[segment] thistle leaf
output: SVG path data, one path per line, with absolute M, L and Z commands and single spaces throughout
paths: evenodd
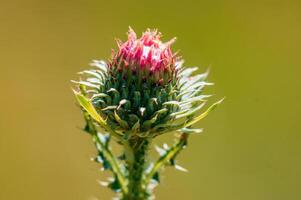
M 100 79 L 96 78 L 87 78 L 87 81 L 93 84 L 103 85 L 103 84 Z
M 204 103 L 203 103 L 198 106 L 190 110 L 187 111 L 189 112 L 184 112 L 186 113 L 176 115 L 175 118 L 178 119 L 185 117 L 188 117 L 194 114 L 199 110 L 206 104 Z
M 155 148 L 159 155 L 162 156 L 166 154 L 166 150 L 156 145 Z
M 75 91 L 74 92 L 75 96 L 80 105 L 85 109 L 92 118 L 101 124 L 106 124 L 105 120 L 99 115 L 92 104 L 86 97 L 79 93 Z
M 145 129 L 149 129 L 147 128 L 151 127 L 151 125 L 155 123 L 158 117 L 158 114 L 157 114 L 149 120 L 147 120 L 143 123 L 142 128 Z
M 94 66 L 98 68 L 100 70 L 104 72 L 107 72 L 108 68 L 107 69 L 107 64 L 103 61 L 95 60 L 94 59 L 92 63 L 90 63 L 90 66 Z
M 110 140 L 110 135 L 108 134 L 102 134 L 98 133 L 97 136 L 100 140 L 104 146 L 105 147 L 107 148 Z
M 157 105 L 158 105 L 158 101 L 157 98 L 151 98 L 150 101 L 151 102 Z
M 103 107 L 102 111 L 113 110 L 117 109 L 117 106 L 108 106 L 104 108 Z
M 96 162 L 101 163 L 103 168 L 102 167 L 102 171 L 106 170 L 111 169 L 111 166 L 109 162 L 107 161 L 109 160 L 106 160 L 102 152 L 99 152 L 97 158 L 96 157 Z
M 164 102 L 163 105 L 174 105 L 179 106 L 180 104 L 180 102 L 176 101 L 167 101 L 169 102 Z
M 175 164 L 174 166 L 176 170 L 178 170 L 184 172 L 188 172 L 188 170 L 179 165 Z
M 195 129 L 187 128 L 183 128 L 179 130 L 180 132 L 185 133 L 189 133 L 187 134 L 194 133 L 202 133 L 203 131 L 203 129 Z
M 110 183 L 108 185 L 109 188 L 116 192 L 119 192 L 121 190 L 121 186 L 120 183 L 116 177 L 112 178 L 114 179 L 111 179 Z
M 189 127 L 190 126 L 196 123 L 207 116 L 210 112 L 216 108 L 219 104 L 221 104 L 224 99 L 224 98 L 220 100 L 212 105 L 203 113 L 189 121 L 185 124 L 183 128 Z
M 185 113 L 189 111 L 191 109 L 184 109 L 177 112 L 174 112 L 170 114 L 170 117 L 172 117 Z
M 119 93 L 115 88 L 111 88 L 107 91 L 108 93 L 112 92 L 119 95 Z
M 78 73 L 82 75 L 85 74 L 98 78 L 96 79 L 98 79 L 102 80 L 103 78 L 101 75 L 94 70 L 86 70 Z
M 106 98 L 110 97 L 110 96 L 104 93 L 96 93 L 98 94 L 94 94 L 91 99 L 98 98 L 98 97 L 102 98 Z
M 193 89 L 200 87 L 206 86 L 209 85 L 213 85 L 213 83 L 209 83 L 204 81 L 199 81 L 201 82 L 197 82 L 192 84 L 191 85 L 188 81 L 187 84 L 183 85 L 182 90 Z
M 154 113 L 154 118 L 156 115 L 160 115 L 165 113 L 168 112 L 168 109 L 164 108 L 160 110 L 159 110 Z
M 122 107 L 124 104 L 126 109 L 130 109 L 131 105 L 131 102 L 130 101 L 126 99 L 122 99 L 121 101 L 120 99 L 119 105 L 117 109 L 118 110 L 119 110 L 121 106 Z
M 187 77 L 191 75 L 193 72 L 197 71 L 198 67 L 189 67 L 185 68 L 181 73 L 180 71 L 179 76 L 187 76 Z
M 184 100 L 179 104 L 182 106 L 188 103 L 191 103 L 189 104 L 196 102 L 203 102 L 207 100 L 204 100 L 212 95 L 200 95 L 198 96 L 197 96 L 190 98 L 186 99 L 188 100 Z
M 77 84 L 86 86 L 92 88 L 99 90 L 99 86 L 94 84 L 90 82 L 84 81 L 72 81 L 72 82 Z
M 129 127 L 128 123 L 124 120 L 121 119 L 117 113 L 115 109 L 114 114 L 116 120 L 122 128 L 127 129 L 129 129 Z

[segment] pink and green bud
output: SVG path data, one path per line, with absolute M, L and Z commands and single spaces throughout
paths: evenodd
M 204 87 L 211 84 L 206 82 L 207 72 L 202 74 L 196 74 L 198 67 L 188 68 L 182 66 L 183 62 L 170 50 L 175 38 L 164 44 L 160 39 L 161 34 L 154 30 L 148 30 L 138 39 L 136 33 L 130 28 L 128 34 L 128 38 L 126 42 L 117 41 L 119 49 L 113 53 L 112 58 L 109 62 L 101 61 L 94 61 L 92 65 L 94 69 L 82 71 L 80 81 L 75 81 L 79 89 L 74 92 L 83 112 L 86 123 L 84 130 L 92 135 L 98 154 L 95 161 L 103 164 L 103 169 L 110 170 L 114 175 L 105 185 L 118 193 L 118 199 L 127 200 L 145 200 L 152 199 L 152 190 L 159 181 L 159 176 L 161 169 L 167 166 L 173 166 L 179 170 L 186 171 L 176 163 L 176 156 L 186 147 L 189 134 L 194 133 L 200 133 L 203 129 L 194 129 L 194 125 L 208 115 L 221 101 L 219 101 L 207 108 L 204 112 L 200 112 L 203 108 L 209 96 L 203 94 Z M 158 160 L 153 163 L 149 161 L 148 156 L 149 147 L 153 138 L 163 134 L 180 131 L 180 135 L 172 146 L 165 145 L 161 148 L 157 147 L 159 154 Z M 117 156 L 111 151 L 110 136 L 114 137 L 123 150 L 121 156 Z
M 83 94 L 86 94 L 97 112 L 102 116 L 107 125 L 113 130 L 117 130 L 120 135 L 127 139 L 141 137 L 154 137 L 166 132 L 182 128 L 186 128 L 197 121 L 190 121 L 193 116 L 203 107 L 205 100 L 208 96 L 202 94 L 204 87 L 209 84 L 204 81 L 208 73 L 193 75 L 197 68 L 186 68 L 182 66 L 183 62 L 172 52 L 171 47 L 175 40 L 174 38 L 165 43 L 161 41 L 161 34 L 156 30 L 147 29 L 139 39 L 135 32 L 130 28 L 128 32 L 128 37 L 125 42 L 117 41 L 118 46 L 118 50 L 113 53 L 111 60 L 107 62 L 101 61 L 95 61 L 93 64 L 97 69 L 82 72 L 84 80 L 79 82 Z M 134 132 L 129 135 L 129 132 Z

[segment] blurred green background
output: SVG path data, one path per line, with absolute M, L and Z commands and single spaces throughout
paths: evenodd
M 206 129 L 203 135 L 195 135 L 191 138 L 189 148 L 180 155 L 180 164 L 189 169 L 189 173 L 184 173 L 169 169 L 165 171 L 162 184 L 156 190 L 157 199 L 222 200 L 301 200 L 301 155 L 300 139 L 301 127 L 300 116 L 301 58 L 300 54 L 301 36 L 301 2 L 297 0 L 277 1 L 273 0 L 183 1 L 137 1 L 63 0 L 13 0 L 1 2 L 0 13 L 0 66 L 1 70 L 0 159 L 0 200 L 102 200 L 111 199 L 112 194 L 109 190 L 98 185 L 97 180 L 104 179 L 105 175 L 98 171 L 99 166 L 89 160 L 95 153 L 90 137 L 80 130 L 83 120 L 72 93 L 70 79 L 77 79 L 76 72 L 83 70 L 92 59 L 105 59 L 109 57 L 111 48 L 116 48 L 114 37 L 124 38 L 129 25 L 133 27 L 139 34 L 147 28 L 157 28 L 163 33 L 165 41 L 177 35 L 178 39 L 173 49 L 180 49 L 187 66 L 200 66 L 200 72 L 211 66 L 210 81 L 217 84 L 206 91 L 215 95 L 212 101 L 227 96 L 226 102 L 198 125 Z M 168 136 L 163 136 L 159 140 L 173 140 Z

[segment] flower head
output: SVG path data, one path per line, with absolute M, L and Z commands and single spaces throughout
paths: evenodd
M 173 39 L 168 42 L 164 43 L 160 40 L 161 34 L 155 30 L 151 31 L 149 28 L 139 39 L 135 32 L 130 28 L 128 32 L 128 38 L 126 42 L 117 41 L 118 47 L 117 51 L 113 52 L 112 59 L 107 62 L 101 61 L 95 61 L 91 64 L 98 69 L 82 72 L 84 80 L 77 82 L 81 89 L 81 94 L 77 95 L 82 106 L 89 112 L 92 117 L 99 122 L 100 126 L 107 130 L 126 139 L 141 137 L 154 137 L 163 133 L 182 129 L 188 132 L 188 127 L 200 120 L 205 114 L 198 118 L 192 121 L 194 115 L 203 107 L 208 96 L 202 94 L 204 86 L 209 85 L 205 81 L 207 73 L 192 75 L 198 68 L 186 68 L 182 67 L 183 62 L 171 51 L 171 44 L 176 40 Z
M 119 48 L 117 53 L 113 55 L 113 59 L 111 65 L 111 67 L 118 65 L 118 70 L 122 71 L 126 71 L 130 70 L 133 73 L 140 74 L 139 78 L 144 79 L 151 79 L 155 82 L 161 84 L 170 81 L 175 73 L 175 68 L 176 56 L 172 53 L 170 45 L 175 41 L 175 38 L 164 44 L 160 39 L 161 35 L 157 30 L 152 30 L 148 29 L 139 39 L 131 27 L 128 32 L 128 40 L 123 43 L 119 40 L 117 42 Z

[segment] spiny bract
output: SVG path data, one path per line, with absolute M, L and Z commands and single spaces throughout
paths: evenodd
M 141 38 L 137 38 L 136 33 L 130 28 L 128 34 L 128 40 L 124 43 L 118 40 L 118 51 L 112 53 L 112 58 L 108 62 L 95 60 L 91 65 L 96 68 L 86 71 L 80 72 L 82 79 L 77 82 L 80 86 L 82 95 L 90 98 L 89 101 L 103 120 L 104 124 L 115 132 L 120 138 L 129 139 L 136 137 L 148 137 L 152 138 L 158 135 L 168 132 L 178 130 L 186 132 L 196 132 L 201 131 L 198 129 L 190 129 L 189 127 L 205 116 L 208 111 L 198 116 L 194 115 L 203 107 L 208 96 L 202 94 L 204 86 L 209 85 L 205 80 L 207 73 L 192 75 L 198 68 L 185 68 L 182 66 L 183 62 L 178 56 L 171 51 L 171 46 L 175 39 L 173 39 L 166 43 L 161 42 L 160 37 L 162 35 L 155 30 L 148 30 L 144 32 Z M 215 103 L 209 110 L 214 107 Z

